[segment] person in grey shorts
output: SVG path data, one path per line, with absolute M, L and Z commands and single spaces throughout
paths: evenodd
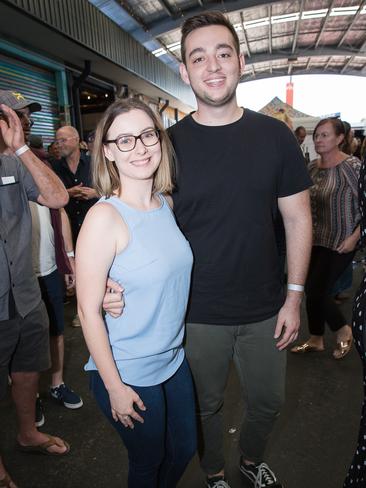
M 62 455 L 68 452 L 70 446 L 61 439 L 38 431 L 35 426 L 35 406 L 39 372 L 48 369 L 50 365 L 49 350 L 48 322 L 46 310 L 42 301 L 38 284 L 32 270 L 31 237 L 31 218 L 28 201 L 34 201 L 51 208 L 63 207 L 68 202 L 68 194 L 60 179 L 33 154 L 25 143 L 21 119 L 26 119 L 30 128 L 31 124 L 30 113 L 41 109 L 40 104 L 25 99 L 19 92 L 0 90 L 0 277 L 0 398 L 6 394 L 7 381 L 9 373 L 12 381 L 11 389 L 18 420 L 18 429 L 17 442 L 19 449 L 28 452 L 40 452 L 45 454 Z M 9 476 L 0 458 L 0 485 L 12 488 L 16 486 Z

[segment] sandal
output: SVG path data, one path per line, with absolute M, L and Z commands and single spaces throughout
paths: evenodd
M 342 359 L 350 352 L 352 345 L 352 339 L 351 339 L 344 341 L 340 341 L 336 346 L 335 350 L 333 352 L 333 358 L 337 360 Z
M 324 350 L 324 348 L 320 348 L 309 343 L 310 342 L 306 342 L 300 345 L 296 346 L 295 346 L 290 350 L 292 353 L 301 354 L 312 352 L 323 352 Z
M 0 480 L 0 488 L 17 488 L 17 487 L 15 483 L 10 477 L 7 473 L 4 478 Z M 11 485 L 12 483 L 12 487 Z
M 38 453 L 51 456 L 62 456 L 67 454 L 70 450 L 70 445 L 65 441 L 61 439 L 62 445 L 59 440 L 52 436 L 48 436 L 48 441 L 38 445 L 30 446 L 24 446 L 18 443 L 18 449 L 23 452 L 32 453 Z M 49 451 L 49 448 L 56 445 L 60 447 L 64 446 L 67 448 L 63 453 Z

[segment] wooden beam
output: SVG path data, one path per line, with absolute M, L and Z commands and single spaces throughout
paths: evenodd
M 296 48 L 299 32 L 302 15 L 304 8 L 304 6 L 305 0 L 301 0 L 300 5 L 299 14 L 299 18 L 296 23 L 295 31 L 293 41 L 292 49 L 292 53 L 294 53 Z
M 247 54 L 249 58 L 251 57 L 251 53 L 248 40 L 247 37 L 244 25 L 244 19 L 243 12 L 240 12 L 241 25 L 244 39 L 244 43 L 247 51 Z
M 354 56 L 351 56 L 342 68 L 340 72 L 340 74 L 344 74 L 350 65 L 353 61 L 354 60 Z
M 330 4 L 326 15 L 323 21 L 323 23 L 320 31 L 317 37 L 315 44 L 315 48 L 317 48 L 318 47 L 323 33 L 324 33 L 327 22 L 329 18 L 331 12 L 335 3 L 335 0 L 332 0 Z
M 268 32 L 268 37 L 269 53 L 272 54 L 272 26 L 271 22 L 272 12 L 272 7 L 270 4 L 268 7 L 268 17 L 269 21 Z
M 175 16 L 175 12 L 172 9 L 169 3 L 165 0 L 158 0 L 159 4 L 163 7 L 164 11 L 169 15 L 167 16 L 173 17 Z
M 358 19 L 361 13 L 361 12 L 366 4 L 366 0 L 362 1 L 356 13 L 348 27 L 339 42 L 337 47 L 340 47 L 343 43 L 347 36 Z

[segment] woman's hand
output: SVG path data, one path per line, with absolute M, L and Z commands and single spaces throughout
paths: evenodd
M 143 423 L 144 421 L 142 417 L 135 411 L 134 404 L 136 404 L 139 409 L 145 412 L 146 408 L 139 396 L 131 387 L 123 384 L 118 390 L 113 391 L 109 391 L 109 395 L 111 406 L 111 410 L 113 418 L 116 422 L 119 421 L 126 427 L 133 429 L 134 425 L 133 420 Z
M 336 249 L 338 253 L 342 254 L 351 252 L 355 250 L 357 243 L 359 239 L 359 235 L 358 235 L 354 233 L 348 237 L 339 245 L 337 249 Z

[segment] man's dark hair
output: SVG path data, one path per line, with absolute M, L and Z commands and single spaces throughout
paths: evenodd
M 300 132 L 301 131 L 305 131 L 306 133 L 306 130 L 304 126 L 298 126 L 295 130 L 294 132 L 297 136 Z
M 39 149 L 43 148 L 43 140 L 41 136 L 32 134 L 29 136 L 29 140 L 28 143 L 31 148 Z
M 183 63 L 186 64 L 186 59 L 185 42 L 188 35 L 195 30 L 204 27 L 215 25 L 221 25 L 227 28 L 231 32 L 233 39 L 236 51 L 239 56 L 240 52 L 240 44 L 238 36 L 233 26 L 229 20 L 222 13 L 218 11 L 209 11 L 196 15 L 185 20 L 181 29 L 182 36 L 181 41 L 181 55 Z

